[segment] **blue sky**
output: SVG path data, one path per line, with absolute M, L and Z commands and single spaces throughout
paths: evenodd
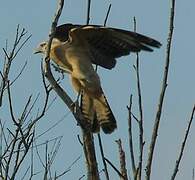
M 184 1 L 178 0 L 176 4 L 175 25 L 171 58 L 170 70 L 162 117 L 153 165 L 152 179 L 166 180 L 170 178 L 181 143 L 195 99 L 195 87 L 194 83 L 195 71 L 194 38 L 193 34 L 195 31 L 194 19 L 195 15 L 194 9 L 195 3 L 193 0 Z M 151 131 L 155 116 L 162 79 L 169 21 L 170 1 L 166 0 L 160 1 L 151 0 L 147 1 L 135 0 L 109 0 L 111 1 L 102 0 L 92 1 L 91 14 L 91 24 L 103 24 L 107 9 L 110 3 L 112 4 L 111 12 L 108 19 L 107 25 L 113 27 L 133 30 L 133 17 L 135 16 L 137 20 L 137 31 L 157 39 L 163 44 L 162 48 L 151 53 L 144 52 L 140 53 L 140 68 L 141 84 L 143 96 L 144 114 L 145 146 L 144 157 L 146 157 L 148 152 L 148 145 L 150 141 Z M 33 55 L 33 50 L 38 43 L 48 38 L 48 33 L 50 29 L 51 21 L 56 10 L 56 1 L 40 0 L 29 1 L 27 0 L 14 1 L 8 0 L 2 0 L 0 10 L 0 19 L 1 23 L 0 36 L 0 48 L 4 48 L 4 43 L 7 38 L 11 44 L 14 37 L 17 24 L 19 24 L 27 30 L 32 37 L 13 64 L 10 79 L 13 79 L 15 75 L 19 72 L 25 61 L 28 63 L 23 75 L 12 87 L 15 110 L 17 115 L 21 112 L 28 97 L 32 93 L 34 98 L 40 91 L 41 97 L 37 105 L 41 107 L 44 95 L 44 91 L 41 78 L 40 65 L 41 56 L 37 56 Z M 117 119 L 118 125 L 117 131 L 111 135 L 102 135 L 106 156 L 116 165 L 118 165 L 118 151 L 115 140 L 121 138 L 126 150 L 128 167 L 130 170 L 130 163 L 127 136 L 127 114 L 126 105 L 128 104 L 130 94 L 133 94 L 133 113 L 138 114 L 136 87 L 136 78 L 133 66 L 135 63 L 135 55 L 119 58 L 116 68 L 111 71 L 103 69 L 99 69 L 99 73 L 102 81 L 102 85 L 110 104 Z M 77 134 L 80 134 L 80 129 L 76 125 L 70 112 L 64 120 L 56 127 L 40 139 L 39 143 L 57 136 L 63 136 L 60 149 L 55 161 L 55 169 L 62 170 L 70 165 L 80 154 L 82 157 L 69 173 L 63 178 L 68 179 L 77 179 L 85 173 L 84 158 L 81 147 L 77 139 Z M 59 23 L 60 24 L 69 22 L 83 24 L 86 22 L 86 18 L 87 0 L 65 0 L 64 8 Z M 177 179 L 182 180 L 191 178 L 195 160 L 194 154 L 195 146 L 193 139 L 195 135 L 194 123 L 193 123 Z M 37 134 L 43 132 L 62 117 L 68 113 L 68 110 L 58 97 L 54 104 L 43 119 L 37 125 Z M 0 111 L 0 118 L 6 121 L 9 126 L 11 120 L 8 115 L 6 102 L 4 106 Z M 67 91 L 73 99 L 76 97 L 70 86 L 69 80 L 66 76 L 62 85 Z M 134 125 L 134 134 L 138 133 L 137 125 Z M 114 180 L 117 175 L 112 171 L 110 171 Z M 101 161 L 99 161 L 99 169 L 103 168 Z M 3 51 L 0 51 L 0 56 L 3 57 Z M 0 70 L 2 66 L 2 61 L 0 61 Z M 55 96 L 54 91 L 51 95 Z

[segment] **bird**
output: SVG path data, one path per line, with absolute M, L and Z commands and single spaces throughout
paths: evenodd
M 91 132 L 95 133 L 100 131 L 100 127 L 104 133 L 109 134 L 113 132 L 117 127 L 117 122 L 104 93 L 101 84 L 100 78 L 93 65 L 94 64 L 110 70 L 115 67 L 117 58 L 128 55 L 132 52 L 148 51 L 152 52 L 154 48 L 160 48 L 161 44 L 160 42 L 154 39 L 138 33 L 126 30 L 98 25 L 80 25 L 68 23 L 57 26 L 53 36 L 50 52 L 50 57 L 65 73 L 69 74 L 73 88 L 79 95 L 81 92 L 81 111 L 84 117 L 91 125 Z M 48 41 L 44 41 L 35 49 L 35 53 L 39 53 L 46 54 L 48 47 Z

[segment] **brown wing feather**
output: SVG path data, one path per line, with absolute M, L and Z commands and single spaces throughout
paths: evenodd
M 101 52 L 100 53 L 98 49 L 94 47 L 90 47 L 90 51 L 92 56 L 91 60 L 93 64 L 95 64 L 108 69 L 112 69 L 115 66 L 116 62 L 115 58 L 111 57 L 113 56 L 106 55 Z
M 133 32 L 120 29 L 103 27 L 98 25 L 78 25 L 68 24 L 64 24 L 57 27 L 54 36 L 56 38 L 63 42 L 68 41 L 72 41 L 76 37 L 80 36 L 82 40 L 87 41 L 89 47 L 87 47 L 90 51 L 93 57 L 91 61 L 95 64 L 99 65 L 105 68 L 110 69 L 114 67 L 116 63 L 116 58 L 127 55 L 131 52 L 138 52 L 141 50 L 149 51 L 153 51 L 152 48 L 153 47 L 159 48 L 161 45 L 161 43 L 149 37 Z M 73 39 L 73 34 L 75 35 Z
M 98 56 L 93 56 L 95 57 L 91 59 L 93 63 L 104 67 L 110 69 L 114 67 L 116 63 L 115 58 L 121 57 L 122 56 L 127 55 L 131 52 L 138 52 L 142 50 L 149 51 L 153 51 L 151 47 L 160 47 L 161 44 L 157 41 L 153 39 L 134 32 L 127 31 L 118 29 L 102 27 L 100 26 L 92 26 L 88 25 L 90 26 L 79 26 L 81 27 L 71 29 L 71 30 L 69 34 L 69 40 L 73 41 L 77 38 L 75 37 L 79 37 L 83 40 L 81 41 L 85 41 L 89 44 L 87 48 L 91 51 L 92 55 L 97 54 L 103 58 L 99 59 Z M 107 58 L 110 60 L 107 62 L 102 59 L 106 59 Z

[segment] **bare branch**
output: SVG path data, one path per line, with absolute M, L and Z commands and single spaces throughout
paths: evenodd
M 190 130 L 192 122 L 194 117 L 195 110 L 195 106 L 194 104 L 190 119 L 188 126 L 186 130 L 186 131 L 183 142 L 182 143 L 179 155 L 177 160 L 176 161 L 175 167 L 172 175 L 171 180 L 174 180 L 177 174 L 177 173 L 179 170 L 180 161 L 181 161 L 184 151 L 184 150 L 186 143 Z
M 140 67 L 139 62 L 139 55 L 140 54 L 136 53 L 136 69 L 137 85 L 138 100 L 139 112 L 139 155 L 138 170 L 138 174 L 136 173 L 138 175 L 138 179 L 141 180 L 142 168 L 143 160 L 142 160 L 143 158 L 143 154 L 144 142 L 143 138 L 144 140 L 144 133 L 143 124 L 144 120 L 143 117 L 143 113 L 142 96 L 141 89 L 140 76 L 139 65 Z M 134 16 L 134 30 L 136 33 L 136 27 L 137 29 L 136 23 L 136 19 Z
M 32 136 L 30 135 L 27 137 L 26 138 L 30 140 L 28 141 L 27 139 L 27 144 L 26 144 L 24 153 L 21 158 L 21 159 L 17 161 L 19 162 L 15 165 L 13 173 L 11 177 L 11 179 L 15 179 L 16 173 L 17 173 L 19 168 L 27 154 L 30 147 L 33 141 L 34 137 L 34 133 L 33 131 Z M 23 136 L 21 142 L 23 142 L 23 138 L 24 138 Z M 19 148 L 18 149 L 19 151 Z
M 171 3 L 170 21 L 169 28 L 169 32 L 167 41 L 166 58 L 165 66 L 164 71 L 162 86 L 157 109 L 154 126 L 153 127 L 153 131 L 149 149 L 148 158 L 146 168 L 146 180 L 150 180 L 151 170 L 153 155 L 157 138 L 158 134 L 159 124 L 160 124 L 161 114 L 163 106 L 164 98 L 167 85 L 168 76 L 170 60 L 171 50 L 172 39 L 173 35 L 174 23 L 175 5 L 175 0 L 172 0 Z
M 17 140 L 17 138 L 14 138 L 13 141 L 12 145 L 11 143 L 10 146 L 11 144 L 10 149 L 10 153 L 9 154 L 7 162 L 6 160 L 5 174 L 5 180 L 10 179 L 9 175 L 9 171 L 11 160 L 13 155 Z M 17 137 L 19 132 L 19 130 L 16 130 L 15 137 Z
M 21 69 L 19 73 L 15 78 L 10 84 L 10 87 L 13 83 L 14 85 L 14 83 L 21 75 L 26 67 L 27 63 L 27 61 L 25 61 L 25 63 Z
M 129 146 L 131 159 L 132 169 L 134 177 L 135 179 L 136 175 L 136 171 L 135 160 L 134 150 L 133 141 L 132 124 L 131 112 L 132 106 L 132 95 L 130 95 L 130 98 L 129 107 L 127 107 L 128 111 L 128 125 L 129 141 Z
M 45 149 L 45 162 L 44 166 L 45 168 L 44 175 L 43 179 L 46 180 L 48 179 L 47 176 L 49 168 L 48 167 L 48 142 L 46 142 Z
M 102 142 L 101 139 L 100 133 L 98 133 L 98 140 L 101 154 L 102 160 L 104 167 L 104 171 L 106 178 L 106 180 L 109 180 L 109 175 L 106 162 L 105 159 L 103 148 Z
M 24 37 L 27 33 L 27 31 L 23 28 L 20 34 L 20 31 L 19 33 L 20 28 L 19 24 L 17 27 L 15 39 L 13 46 L 13 47 L 10 53 L 7 52 L 8 46 L 7 48 L 8 44 L 6 40 L 6 47 L 4 48 L 3 49 L 5 56 L 3 71 L 3 73 L 1 73 L 2 79 L 2 81 L 0 87 L 0 107 L 2 106 L 2 102 L 3 96 L 4 91 L 7 85 L 8 79 L 9 74 L 12 62 L 19 52 L 24 46 L 31 37 L 31 35 L 26 38 L 22 43 L 20 46 L 20 42 L 22 41 L 23 35 Z
M 104 156 L 105 161 L 110 165 L 119 176 L 119 177 L 123 178 L 123 176 L 119 170 L 114 166 L 112 162 L 105 157 Z
M 96 158 L 94 142 L 93 138 L 93 134 L 91 132 L 87 132 L 83 130 L 82 132 L 83 134 L 83 148 L 86 160 L 87 170 L 87 179 L 92 180 L 92 179 L 95 180 L 99 180 L 99 178 L 98 167 Z
M 72 170 L 71 169 L 78 161 L 81 157 L 80 155 L 78 158 L 76 158 L 68 168 L 60 174 L 58 175 L 56 175 L 55 179 L 57 180 L 59 178 L 63 176 L 68 172 Z
M 27 112 L 28 114 L 27 110 L 29 106 L 31 101 L 32 95 L 30 95 L 26 104 L 23 111 L 21 116 L 20 119 L 22 122 L 20 123 L 23 123 L 25 119 Z
M 86 24 L 88 25 L 90 21 L 90 12 L 91 4 L 91 0 L 87 0 L 88 5 L 87 6 L 87 17 Z
M 27 174 L 30 169 L 30 167 L 27 167 L 27 168 L 22 178 L 20 179 L 23 180 L 25 179 Z
M 8 93 L 9 105 L 10 113 L 13 121 L 16 126 L 18 123 L 15 118 L 14 115 L 12 103 L 11 94 L 10 90 L 9 81 L 8 82 Z
M 116 142 L 118 145 L 119 152 L 120 164 L 121 175 L 122 174 L 121 180 L 128 180 L 127 175 L 126 163 L 125 158 L 125 153 L 122 147 L 122 144 L 121 139 L 117 139 L 119 140 L 116 140 Z
M 67 117 L 70 112 L 69 112 L 66 114 L 60 119 L 50 127 L 42 133 L 36 136 L 35 140 L 36 138 L 36 140 L 47 133 L 55 127 L 59 125 L 62 121 L 64 121 L 66 117 Z
M 32 36 L 33 35 L 29 35 L 20 46 L 15 53 L 14 52 L 13 59 L 14 59 L 23 47 L 26 43 Z M 24 34 L 25 35 L 27 32 Z
M 112 5 L 110 3 L 108 9 L 104 22 L 104 26 L 106 26 L 109 15 L 111 8 Z

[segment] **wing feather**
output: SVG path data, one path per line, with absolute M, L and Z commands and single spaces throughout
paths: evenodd
M 92 63 L 96 64 L 108 69 L 112 69 L 116 63 L 116 58 L 127 55 L 131 52 L 138 52 L 142 50 L 149 51 L 153 51 L 153 47 L 159 48 L 162 45 L 157 41 L 149 37 L 133 32 L 120 29 L 112 28 L 105 27 L 96 25 L 83 25 L 85 26 L 79 25 L 65 24 L 58 27 L 57 28 L 55 37 L 63 41 L 69 41 L 71 42 L 76 40 L 80 43 L 86 42 L 87 46 L 86 47 L 90 52 L 92 56 Z

